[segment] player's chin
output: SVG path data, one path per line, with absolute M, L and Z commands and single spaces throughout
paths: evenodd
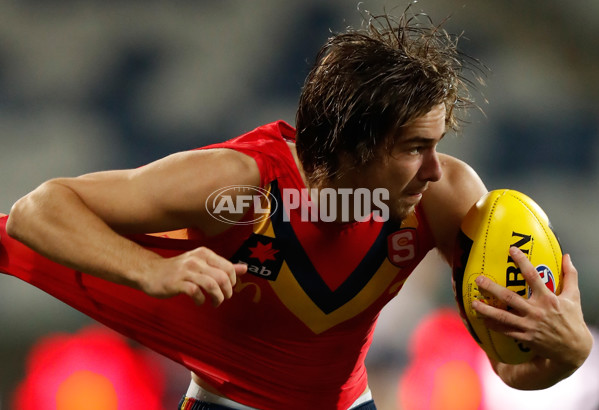
M 398 201 L 398 202 L 394 208 L 390 213 L 390 219 L 396 222 L 400 222 L 413 213 L 419 201 L 415 202 Z

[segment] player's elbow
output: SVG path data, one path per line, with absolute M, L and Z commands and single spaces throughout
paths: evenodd
M 59 184 L 51 179 L 41 185 L 33 191 L 16 201 L 11 208 L 6 226 L 6 231 L 9 236 L 15 239 L 22 241 L 27 237 L 27 233 L 30 232 L 30 225 L 34 220 L 42 215 L 44 208 L 44 203 L 48 202 L 48 198 L 52 196 L 52 192 L 57 190 Z
M 19 199 L 11 208 L 6 225 L 6 232 L 11 237 L 18 240 L 22 240 L 24 235 L 27 230 L 26 226 L 28 218 L 35 213 L 32 198 L 33 192 Z
M 29 200 L 28 196 L 20 198 L 17 202 L 15 202 L 11 208 L 8 219 L 6 223 L 6 231 L 9 236 L 16 239 L 19 239 L 22 229 L 23 221 L 26 220 L 25 216 L 27 213 Z

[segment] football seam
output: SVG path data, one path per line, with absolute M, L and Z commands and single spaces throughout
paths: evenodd
M 493 202 L 488 216 L 487 221 L 485 228 L 485 233 L 483 247 L 483 254 L 481 266 L 481 274 L 484 274 L 485 270 L 485 264 L 487 245 L 488 234 L 490 229 L 491 223 L 495 210 L 500 199 L 507 191 L 503 191 Z M 495 342 L 490 330 L 485 326 L 484 328 L 487 334 L 487 339 L 490 344 L 492 349 L 499 361 L 503 361 L 501 355 L 496 347 Z
M 552 230 L 551 233 L 548 233 L 544 223 L 540 219 L 537 215 L 536 212 L 517 196 L 511 193 L 510 194 L 511 196 L 519 201 L 534 217 L 538 223 L 539 226 L 541 226 L 546 238 L 549 239 L 551 238 L 551 234 L 554 234 Z M 556 257 L 556 253 L 554 245 L 552 240 L 547 241 L 550 243 L 553 258 L 556 265 L 561 271 L 561 261 L 558 261 Z M 532 259 L 532 253 L 531 256 Z M 561 254 L 561 249 L 560 252 Z
M 484 273 L 485 269 L 485 264 L 487 245 L 488 234 L 490 229 L 491 221 L 498 202 L 501 197 L 505 194 L 505 190 L 494 200 L 488 215 L 487 222 L 485 228 L 485 234 L 484 238 L 482 259 L 481 268 L 481 273 Z

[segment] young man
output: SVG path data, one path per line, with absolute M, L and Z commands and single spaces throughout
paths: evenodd
M 462 162 L 435 150 L 447 131 L 458 127 L 458 111 L 472 103 L 460 74 L 464 64 L 452 38 L 438 27 L 425 28 L 404 17 L 395 28 L 389 16 L 374 17 L 367 29 L 335 35 L 323 46 L 303 88 L 295 129 L 281 121 L 269 124 L 227 142 L 189 152 L 175 154 L 138 169 L 105 172 L 48 181 L 15 204 L 5 226 L 12 239 L 2 236 L 4 257 L 0 257 L 0 269 L 37 285 L 104 323 L 189 367 L 193 381 L 179 408 L 342 409 L 374 409 L 363 364 L 381 307 L 397 294 L 410 273 L 430 249 L 435 248 L 450 262 L 462 217 L 487 190 L 474 171 Z M 492 363 L 499 376 L 510 386 L 526 389 L 545 388 L 570 375 L 588 356 L 592 340 L 582 317 L 576 272 L 568 256 L 564 257 L 564 286 L 560 297 L 549 293 L 524 255 L 516 250 L 511 253 L 535 294 L 528 302 L 486 279 L 478 285 L 513 308 L 509 313 L 480 303 L 473 306 L 496 329 L 527 343 L 539 354 L 533 361 L 518 365 Z

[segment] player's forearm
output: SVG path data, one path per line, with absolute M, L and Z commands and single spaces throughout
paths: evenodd
M 57 262 L 75 269 L 115 282 L 139 288 L 139 278 L 147 263 L 158 256 L 117 234 L 105 223 L 87 208 L 79 196 L 69 188 L 59 183 L 49 181 L 21 199 L 12 207 L 7 224 L 8 234 L 43 255 Z

